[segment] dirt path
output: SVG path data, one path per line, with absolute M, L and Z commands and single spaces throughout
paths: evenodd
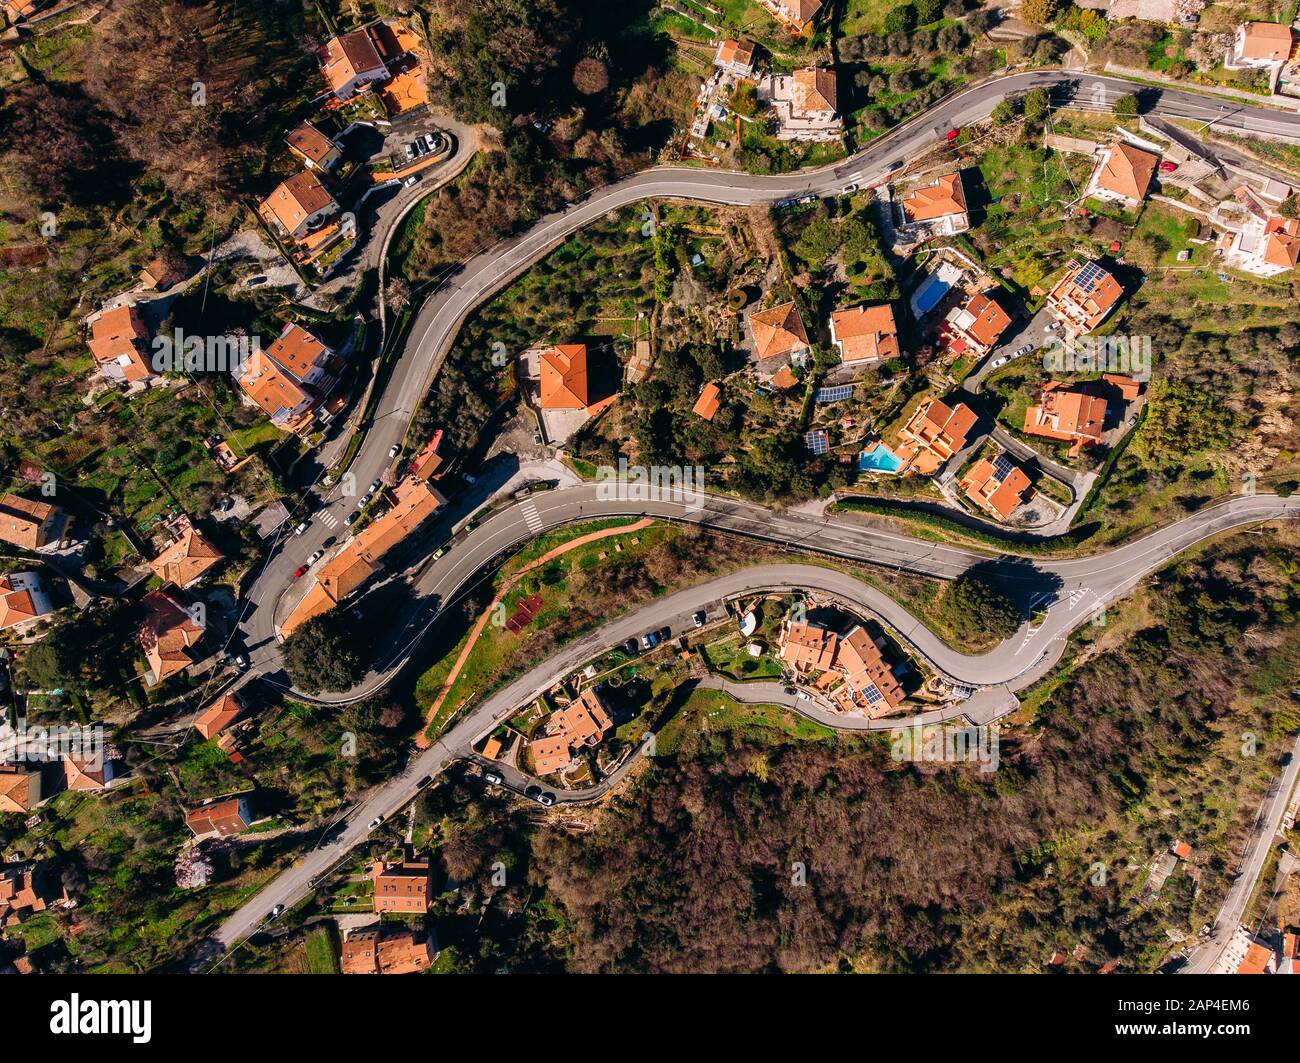
M 520 577 L 581 546 L 609 537 L 631 533 L 645 528 L 655 522 L 649 518 L 643 518 L 633 523 L 604 529 L 586 534 L 553 549 L 527 565 L 508 579 L 502 589 L 477 620 L 468 640 L 458 656 L 448 676 L 425 716 L 425 726 L 414 740 L 418 748 L 427 748 L 432 742 L 426 733 L 450 693 L 489 619 Z

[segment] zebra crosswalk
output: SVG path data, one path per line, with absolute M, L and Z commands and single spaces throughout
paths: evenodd
M 331 529 L 337 526 L 339 522 L 338 518 L 328 511 L 325 511 L 320 514 L 320 522 L 326 527 Z
M 533 503 L 527 502 L 521 508 L 522 514 L 530 531 L 535 534 L 541 531 L 544 526 L 544 522 L 537 511 Z

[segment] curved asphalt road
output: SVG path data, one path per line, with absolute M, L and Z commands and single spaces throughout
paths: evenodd
M 677 198 L 736 205 L 771 202 L 793 196 L 831 194 L 848 183 L 870 184 L 886 176 L 890 164 L 917 156 L 937 143 L 948 129 L 984 119 L 1000 100 L 1040 87 L 1054 90 L 1059 103 L 1075 97 L 1095 107 L 1126 93 L 1142 93 L 1154 114 L 1216 122 L 1228 128 L 1300 138 L 1300 115 L 1241 105 L 1190 92 L 1148 88 L 1120 79 L 1058 71 L 1041 71 L 993 79 L 955 94 L 924 114 L 880 137 L 852 158 L 818 169 L 770 177 L 683 168 L 655 168 L 600 190 L 468 260 L 449 283 L 425 300 L 351 471 L 361 486 L 389 467 L 388 449 L 404 440 L 410 422 L 464 319 L 474 308 L 558 245 L 566 236 L 612 211 L 646 198 Z M 1296 513 L 1300 502 L 1263 496 L 1230 499 L 1122 548 L 1092 557 L 1034 564 L 862 528 L 777 514 L 758 506 L 710 498 L 694 513 L 681 499 L 661 498 L 638 504 L 596 501 L 593 486 L 535 496 L 484 523 L 424 574 L 419 590 L 452 595 L 481 564 L 503 549 L 532 537 L 520 512 L 530 503 L 551 524 L 624 511 L 696 520 L 738 532 L 951 578 L 976 564 L 992 564 L 1026 604 L 1055 600 L 1044 621 L 992 655 L 959 659 L 910 615 L 896 629 L 917 648 L 933 653 L 937 666 L 978 682 L 1029 683 L 1059 656 L 1059 641 L 1100 605 L 1122 594 L 1178 552 L 1221 530 Z M 214 942 L 227 947 L 256 928 L 276 904 L 290 904 L 310 890 L 312 881 L 369 833 L 365 825 L 377 814 L 397 811 L 418 789 L 417 778 L 439 772 L 529 696 L 537 668 L 494 695 L 351 812 L 336 844 L 310 852 L 221 925 Z M 332 534 L 319 520 L 302 536 L 288 538 L 250 589 L 249 608 L 242 621 L 254 665 L 248 679 L 280 667 L 274 633 L 275 608 L 297 567 Z M 654 627 L 642 610 L 572 644 L 540 668 L 547 676 L 568 671 L 568 658 L 581 659 L 610 644 L 620 626 Z M 325 504 L 341 521 L 354 502 L 336 495 Z M 889 607 L 867 595 L 864 608 Z

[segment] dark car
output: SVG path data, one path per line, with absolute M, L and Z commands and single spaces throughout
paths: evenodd
M 417 788 L 423 788 L 432 782 L 432 776 L 428 775 L 424 775 L 417 783 Z
M 529 786 L 524 790 L 524 795 L 529 798 L 535 800 L 542 794 L 542 788 L 534 784 Z

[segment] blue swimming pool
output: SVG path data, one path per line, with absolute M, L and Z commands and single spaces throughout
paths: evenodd
M 897 473 L 904 463 L 890 450 L 882 443 L 877 443 L 862 453 L 859 458 L 859 470 L 871 472 Z
M 949 290 L 949 284 L 936 275 L 931 275 L 922 284 L 912 297 L 912 304 L 919 317 L 927 314 L 934 308 Z

